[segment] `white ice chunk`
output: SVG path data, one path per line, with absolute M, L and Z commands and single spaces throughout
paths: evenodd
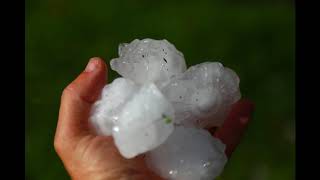
M 155 84 L 151 83 L 152 84 L 145 84 L 123 108 L 113 129 L 113 136 L 116 145 L 122 155 L 127 158 L 132 158 L 155 148 L 165 141 L 172 132 L 174 128 L 173 124 L 174 116 L 174 111 L 171 104 L 162 94 Z
M 178 126 L 165 142 L 155 149 L 147 153 L 146 158 L 146 162 L 151 169 L 159 175 L 166 179 L 173 180 L 211 180 L 220 175 L 227 161 L 227 158 L 224 152 L 226 146 L 221 141 L 211 136 L 209 132 L 203 129 L 191 128 L 187 128 L 180 126 Z
M 156 85 L 160 87 L 172 77 L 172 76 L 180 74 L 186 70 L 186 65 L 183 54 L 175 48 L 175 46 L 166 40 L 161 40 L 145 39 L 141 40 L 135 39 L 130 44 L 126 43 L 120 44 L 119 49 L 119 57 L 111 60 L 110 64 L 112 69 L 116 71 L 121 75 L 126 78 L 130 79 L 137 83 L 141 84 L 151 82 L 155 83 Z
M 223 66 L 221 63 L 215 62 L 206 62 L 191 67 L 184 73 L 171 79 L 171 81 L 164 87 L 162 89 L 163 94 L 171 101 L 175 109 L 176 118 L 175 122 L 187 125 L 193 124 L 201 127 L 220 126 L 223 122 L 228 113 L 232 104 L 239 100 L 241 96 L 239 88 L 239 83 L 240 81 L 236 73 L 232 70 Z
M 116 78 L 112 83 L 107 85 L 103 88 L 101 96 L 99 100 L 95 102 L 93 106 L 91 115 L 90 120 L 92 124 L 99 134 L 106 135 L 112 135 L 112 129 L 114 124 L 118 119 L 118 115 L 120 111 L 123 107 L 126 102 L 138 91 L 139 87 L 132 82 L 131 80 L 122 78 Z

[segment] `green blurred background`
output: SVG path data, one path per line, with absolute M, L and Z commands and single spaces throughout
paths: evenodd
M 175 44 L 178 49 L 184 53 L 188 66 L 208 60 L 219 61 L 235 70 L 241 78 L 240 86 L 243 96 L 248 98 L 255 102 L 256 108 L 253 119 L 242 143 L 233 155 L 232 159 L 219 179 L 231 180 L 235 179 L 256 180 L 284 180 L 295 179 L 295 51 L 295 14 L 293 1 L 248 1 L 216 0 L 179 1 L 117 0 L 112 1 L 102 0 L 91 1 L 73 0 L 27 0 L 26 5 L 26 114 L 27 118 L 26 133 L 26 179 L 43 180 L 70 179 L 53 148 L 53 140 L 57 120 L 60 97 L 63 88 L 83 70 L 89 58 L 95 56 L 103 57 L 108 63 L 111 58 L 117 57 L 118 44 L 122 42 L 129 42 L 136 38 L 143 38 L 166 39 Z M 118 76 L 115 72 L 109 71 L 109 82 Z

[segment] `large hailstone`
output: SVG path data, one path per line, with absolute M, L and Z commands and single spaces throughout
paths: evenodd
M 172 76 L 177 75 L 183 73 L 186 69 L 186 65 L 183 54 L 175 48 L 175 46 L 170 43 L 166 40 L 154 40 L 149 38 L 141 40 L 135 39 L 130 44 L 126 43 L 120 44 L 118 51 L 119 51 L 119 57 L 111 60 L 110 64 L 112 69 L 116 71 L 125 78 L 130 79 L 137 83 L 141 84 L 149 82 L 152 82 L 159 86 L 168 81 Z
M 113 128 L 113 137 L 120 153 L 127 158 L 131 158 L 151 150 L 163 143 L 174 130 L 173 122 L 174 116 L 173 108 L 170 102 L 165 98 L 155 84 L 145 84 L 129 102 L 125 104 L 121 112 L 118 117 L 118 120 Z
M 138 91 L 139 87 L 132 82 L 131 80 L 122 78 L 117 78 L 111 83 L 107 85 L 103 88 L 101 98 L 93 104 L 92 113 L 90 119 L 92 124 L 98 133 L 102 135 L 111 135 L 114 124 L 119 118 L 119 114 L 123 107 L 126 102 Z
M 174 105 L 176 117 L 175 122 L 179 124 L 183 124 L 186 126 L 192 126 L 207 127 L 220 126 L 223 122 L 232 104 L 239 100 L 241 96 L 239 88 L 239 79 L 236 73 L 230 69 L 217 62 L 206 62 L 191 67 L 184 73 L 171 79 L 171 80 L 166 86 L 162 88 L 162 91 L 165 95 Z
M 227 161 L 227 158 L 224 152 L 225 148 L 225 145 L 215 138 L 211 136 L 209 132 L 203 129 L 179 127 L 176 127 L 174 131 L 165 142 L 157 148 L 147 153 L 147 163 L 151 169 L 164 178 L 171 180 L 211 180 L 220 175 Z
M 116 145 L 123 157 L 132 158 L 140 154 L 144 153 L 153 149 L 165 141 L 172 132 L 174 128 L 173 126 L 174 112 L 171 104 L 153 83 L 146 84 L 141 87 L 138 86 L 130 80 L 122 78 L 119 78 L 114 80 L 111 84 L 105 86 L 102 92 L 101 99 L 96 102 L 93 107 L 90 119 L 92 124 L 100 135 L 113 136 Z

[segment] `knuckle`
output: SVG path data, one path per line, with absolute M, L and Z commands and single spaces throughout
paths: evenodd
M 75 88 L 73 84 L 72 83 L 68 85 L 68 86 L 64 88 L 61 95 L 61 99 L 65 98 L 63 97 L 73 96 L 75 93 Z
M 54 148 L 58 155 L 61 155 L 64 150 L 64 146 L 63 146 L 62 142 L 58 136 L 56 135 L 54 139 Z
M 58 154 L 60 154 L 62 149 L 62 147 L 58 139 L 56 137 L 54 140 L 54 148 Z

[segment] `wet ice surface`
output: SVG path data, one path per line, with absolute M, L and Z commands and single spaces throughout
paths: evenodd
M 106 135 L 112 135 L 112 129 L 114 124 L 118 119 L 119 114 L 122 109 L 124 104 L 137 92 L 139 87 L 130 80 L 122 78 L 117 78 L 111 83 L 107 85 L 103 88 L 100 100 L 96 101 L 92 108 L 93 110 L 90 120 L 93 125 L 96 129 L 99 134 Z
M 115 143 L 119 150 L 121 154 L 127 158 L 131 158 L 137 155 L 148 151 L 155 148 L 165 141 L 172 132 L 174 128 L 173 123 L 169 121 L 174 118 L 174 113 L 173 108 L 171 104 L 162 94 L 157 87 L 153 84 L 147 84 L 142 86 L 135 96 L 123 107 L 122 111 L 119 115 L 118 120 L 113 128 L 113 136 Z
M 195 125 L 201 127 L 207 127 L 220 126 L 225 118 L 231 105 L 240 99 L 241 95 L 239 89 L 239 79 L 233 70 L 223 67 L 222 63 L 214 62 L 206 62 L 191 67 L 184 73 L 171 79 L 170 81 L 162 90 L 166 97 L 172 102 L 175 109 L 176 117 L 175 122 L 180 124 L 189 125 Z
M 174 128 L 173 126 L 174 112 L 172 105 L 162 94 L 158 88 L 152 82 L 139 87 L 130 80 L 122 78 L 118 78 L 108 85 L 103 89 L 101 99 L 96 102 L 93 107 L 92 114 L 90 119 L 97 132 L 101 135 L 112 135 L 116 145 L 123 156 L 127 158 L 131 158 L 137 155 L 148 151 L 163 143 L 172 132 Z
M 126 78 L 131 79 L 137 83 L 142 84 L 148 82 L 153 82 L 158 85 L 164 83 L 169 80 L 171 76 L 183 73 L 186 69 L 186 65 L 183 54 L 175 48 L 175 46 L 170 43 L 166 40 L 157 40 L 149 39 L 137 40 L 137 39 L 128 44 L 126 43 L 120 44 L 119 49 L 119 57 L 111 60 L 110 64 L 112 69 L 116 71 L 121 75 Z
M 154 150 L 150 152 L 148 152 L 146 157 L 148 166 L 153 169 L 156 173 L 161 175 L 164 178 L 172 180 L 212 180 L 222 172 L 223 168 L 227 161 L 227 157 L 224 153 L 225 145 L 218 140 L 210 135 L 208 131 L 201 129 L 180 127 L 176 127 L 173 133 L 169 137 L 166 142 L 162 144 Z
M 174 180 L 185 179 L 185 180 L 212 179 L 218 176 L 222 171 L 227 161 L 224 151 L 225 147 L 219 140 L 214 138 L 203 128 L 221 126 L 227 115 L 232 104 L 241 98 L 239 87 L 240 80 L 235 72 L 218 62 L 206 62 L 192 66 L 187 69 L 183 54 L 175 48 L 172 44 L 165 40 L 142 39 L 144 40 L 135 40 L 128 44 L 124 43 L 119 46 L 119 57 L 110 61 L 111 68 L 119 73 L 122 77 L 105 86 L 102 92 L 101 97 L 93 106 L 90 120 L 99 135 L 113 136 L 116 146 L 123 157 L 132 158 L 141 154 L 147 153 L 147 158 L 150 168 L 162 177 Z

